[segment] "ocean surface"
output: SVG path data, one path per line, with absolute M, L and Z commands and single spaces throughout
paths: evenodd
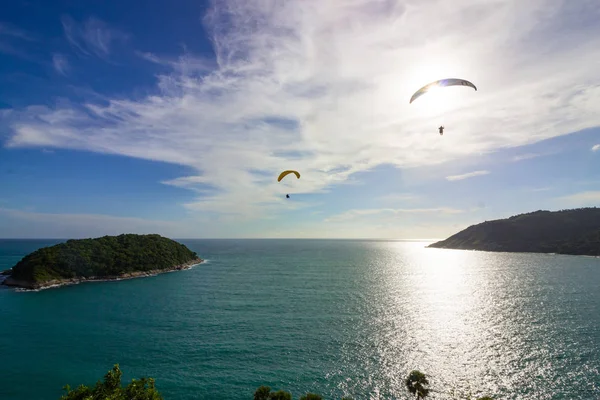
M 124 381 L 143 376 L 153 377 L 166 400 L 209 399 L 252 399 L 254 390 L 262 384 L 291 392 L 296 400 L 309 390 L 339 400 L 344 394 L 358 399 L 407 399 L 403 380 L 410 370 L 418 369 L 429 375 L 433 399 L 466 398 L 466 394 L 491 395 L 496 399 L 600 399 L 600 258 L 551 255 L 492 253 L 424 248 L 427 242 L 324 240 L 179 240 L 208 261 L 192 269 L 132 280 L 83 284 L 34 292 L 0 289 L 0 400 L 59 399 L 64 385 L 94 384 L 117 362 L 124 372 Z M 0 270 L 9 268 L 28 252 L 60 241 L 36 240 L 0 240 Z

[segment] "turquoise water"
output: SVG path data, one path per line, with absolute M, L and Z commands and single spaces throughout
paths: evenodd
M 492 253 L 429 249 L 421 242 L 305 240 L 181 240 L 209 262 L 190 270 L 125 281 L 86 284 L 34 292 L 0 291 L 0 399 L 59 399 L 63 384 L 93 383 L 118 361 L 127 380 L 144 375 L 154 377 L 166 399 L 251 399 L 254 390 L 262 384 L 291 391 L 296 399 L 309 389 L 334 400 L 348 394 L 357 399 L 406 399 L 402 379 L 413 368 L 429 373 L 435 399 L 451 398 L 442 391 L 453 388 L 464 393 L 493 394 L 499 399 L 600 399 L 600 259 L 581 257 Z M 5 241 L 0 241 L 0 269 L 8 268 L 29 252 L 58 241 Z

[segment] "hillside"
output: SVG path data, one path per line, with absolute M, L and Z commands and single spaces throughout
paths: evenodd
M 471 226 L 442 241 L 431 244 L 427 247 L 440 248 L 491 251 L 552 253 L 578 255 L 600 256 L 600 208 L 595 207 L 557 211 L 539 211 L 518 215 L 505 219 L 489 221 Z
M 57 285 L 92 280 L 103 280 L 136 277 L 185 268 L 201 262 L 196 253 L 176 241 L 154 234 L 146 235 L 125 234 L 117 236 L 108 236 L 92 239 L 72 240 L 56 245 L 39 249 L 26 256 L 9 271 L 10 275 L 3 283 L 5 285 L 36 289 Z

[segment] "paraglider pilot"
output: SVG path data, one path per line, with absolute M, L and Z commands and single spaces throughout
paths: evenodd
M 291 173 L 295 174 L 298 179 L 300 178 L 300 174 L 298 171 L 292 170 L 285 170 L 287 171 L 283 171 L 279 176 L 277 180 L 279 182 L 286 176 Z M 286 198 L 290 198 L 289 194 L 286 194 Z
M 444 126 L 441 126 L 438 128 L 439 130 L 440 135 L 443 135 Z

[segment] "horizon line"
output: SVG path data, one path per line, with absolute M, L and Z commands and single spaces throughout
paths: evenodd
M 246 237 L 227 237 L 219 238 L 221 237 L 207 238 L 195 238 L 189 237 L 187 238 L 169 238 L 173 240 L 363 240 L 392 241 L 410 241 L 414 242 L 425 241 L 434 241 L 445 240 L 442 238 L 412 238 L 408 239 L 388 238 L 325 238 L 315 237 L 307 238 L 305 237 L 301 238 L 287 237 L 283 238 L 271 237 L 258 238 Z M 32 237 L 28 238 L 10 237 L 0 237 L 0 240 L 77 240 L 99 238 L 106 236 L 120 236 L 118 235 L 101 235 L 103 236 L 90 237 L 70 238 L 62 237 L 64 238 L 52 237 Z M 144 235 L 143 233 L 138 235 Z

